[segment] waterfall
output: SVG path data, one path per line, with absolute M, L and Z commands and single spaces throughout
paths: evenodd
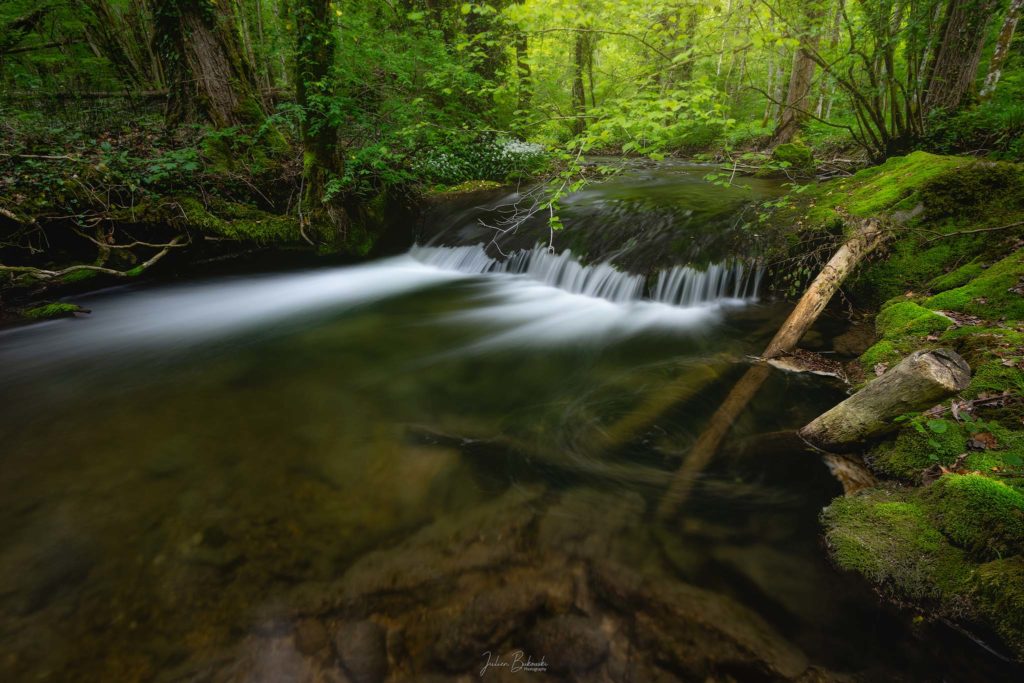
M 530 250 L 519 250 L 503 260 L 489 257 L 482 245 L 452 247 L 414 246 L 409 254 L 418 261 L 443 269 L 473 274 L 496 273 L 522 274 L 549 285 L 569 292 L 621 303 L 645 298 L 645 280 L 643 276 L 620 271 L 608 262 L 582 265 L 569 250 L 554 254 L 541 244 Z M 727 300 L 750 300 L 757 296 L 764 270 L 756 261 L 736 259 L 728 262 L 712 264 L 702 269 L 691 266 L 677 266 L 658 273 L 654 287 L 647 298 L 666 304 L 691 307 Z
M 690 266 L 676 266 L 669 270 L 659 272 L 651 297 L 654 301 L 687 307 L 725 299 L 745 300 L 756 298 L 759 291 L 764 269 L 755 262 L 747 262 L 736 260 L 730 262 L 710 264 L 703 271 Z

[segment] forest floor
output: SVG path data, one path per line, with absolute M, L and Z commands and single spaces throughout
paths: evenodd
M 893 235 L 887 249 L 861 270 L 845 294 L 857 306 L 875 312 L 873 343 L 846 370 L 856 383 L 865 384 L 914 350 L 944 347 L 958 351 L 972 367 L 971 385 L 960 394 L 920 414 L 906 415 L 895 435 L 872 447 L 865 459 L 881 482 L 878 486 L 835 501 L 822 515 L 828 549 L 839 567 L 863 574 L 883 596 L 915 609 L 925 618 L 943 618 L 965 625 L 985 641 L 1005 643 L 1007 656 L 1024 658 L 1024 167 L 916 152 L 859 172 L 847 179 L 817 185 L 784 206 L 779 217 L 799 225 L 804 241 L 840 233 L 848 219 L 875 216 L 890 222 Z

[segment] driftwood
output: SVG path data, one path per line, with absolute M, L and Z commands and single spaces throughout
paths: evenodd
M 816 320 L 845 280 L 861 261 L 885 240 L 886 234 L 878 220 L 868 219 L 862 222 L 850 239 L 839 248 L 808 288 L 796 306 L 763 352 L 762 357 L 767 360 L 791 352 Z M 678 471 L 658 510 L 659 516 L 664 518 L 672 515 L 687 498 L 698 475 L 714 455 L 735 420 L 750 401 L 770 374 L 772 368 L 765 364 L 756 364 L 747 371 L 711 418 L 706 429 L 697 440 Z
M 813 446 L 830 452 L 849 452 L 857 449 L 865 443 L 898 427 L 893 421 L 897 416 L 926 409 L 967 387 L 971 376 L 969 365 L 956 353 L 945 348 L 933 351 L 916 351 L 855 394 L 818 417 L 799 431 L 800 436 Z

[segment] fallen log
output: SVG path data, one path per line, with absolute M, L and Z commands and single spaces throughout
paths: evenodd
M 764 351 L 762 357 L 766 360 L 791 352 L 813 324 L 836 292 L 848 276 L 864 258 L 885 241 L 887 235 L 878 219 L 866 219 L 858 227 L 852 236 L 839 248 L 813 281 Z M 670 517 L 687 498 L 698 475 L 714 455 L 735 420 L 750 401 L 771 372 L 770 365 L 760 363 L 751 367 L 734 387 L 713 416 L 679 469 L 668 491 L 659 506 L 658 513 L 662 518 Z
M 918 351 L 911 354 L 894 367 L 859 391 L 809 423 L 797 432 L 803 439 L 817 448 L 832 452 L 848 452 L 856 450 L 872 439 L 895 430 L 899 425 L 892 420 L 900 415 L 926 409 L 967 387 L 971 377 L 970 367 L 959 355 L 947 348 L 933 351 Z

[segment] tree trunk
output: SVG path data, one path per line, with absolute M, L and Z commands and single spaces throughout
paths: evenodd
M 953 111 L 957 109 L 974 84 L 992 13 L 997 4 L 997 0 L 949 0 L 940 40 L 936 43 L 928 71 L 924 100 L 924 113 L 942 109 Z
M 331 86 L 329 73 L 335 57 L 336 41 L 330 16 L 330 0 L 298 0 L 295 10 L 297 43 L 296 50 L 296 101 L 304 113 L 302 128 L 304 151 L 303 177 L 305 198 L 308 205 L 316 205 L 321 202 L 323 188 L 329 176 L 340 172 L 341 166 L 337 152 L 337 128 L 329 117 Z
M 815 447 L 832 452 L 849 452 L 857 449 L 868 441 L 898 428 L 898 424 L 893 421 L 897 416 L 926 409 L 968 387 L 971 377 L 970 367 L 960 356 L 947 348 L 933 351 L 918 351 L 913 353 L 883 375 L 852 396 L 818 417 L 799 431 L 800 436 Z
M 532 99 L 532 80 L 531 67 L 529 61 L 529 39 L 527 33 L 517 30 L 515 44 L 516 52 L 518 109 L 524 111 L 529 109 Z
M 260 117 L 263 113 L 259 103 L 251 66 L 247 62 L 241 49 L 231 8 L 227 5 L 222 9 L 198 0 L 154 0 L 155 42 L 163 63 L 169 91 L 168 104 L 168 119 L 172 124 L 204 117 L 217 126 L 228 126 Z
M 797 50 L 795 55 L 785 102 L 781 110 L 778 124 L 773 134 L 771 145 L 775 146 L 790 142 L 805 119 L 808 106 L 808 97 L 812 88 L 815 64 L 808 51 L 817 49 L 818 39 L 816 34 L 806 46 L 802 45 Z
M 1003 25 L 997 40 L 989 66 L 985 82 L 980 93 L 980 99 L 985 100 L 991 98 L 1001 77 L 1003 67 L 1009 55 L 1010 48 L 1021 11 L 1024 6 L 1024 0 L 1012 0 L 1007 11 Z
M 587 107 L 585 81 L 585 75 L 587 71 L 590 53 L 590 33 L 581 29 L 576 34 L 574 46 L 574 65 L 572 87 L 572 97 L 573 107 L 576 117 L 573 124 L 573 135 L 581 135 L 586 129 L 586 115 Z

